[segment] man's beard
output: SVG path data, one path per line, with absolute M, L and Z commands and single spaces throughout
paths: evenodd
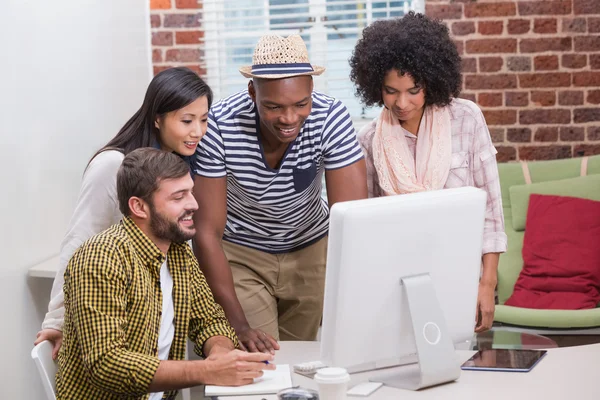
M 150 228 L 156 237 L 162 239 L 177 243 L 182 243 L 193 238 L 195 234 L 195 229 L 188 231 L 183 230 L 177 222 L 187 216 L 193 215 L 193 211 L 188 211 L 179 216 L 176 222 L 171 221 L 159 213 L 152 204 L 149 204 L 151 213 L 150 224 Z

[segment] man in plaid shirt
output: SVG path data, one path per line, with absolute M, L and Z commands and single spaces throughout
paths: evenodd
M 175 154 L 142 147 L 128 154 L 118 172 L 117 183 L 119 207 L 124 216 L 120 223 L 89 239 L 72 257 L 65 274 L 65 309 L 64 342 L 58 358 L 57 399 L 174 399 L 179 389 L 201 384 L 238 385 L 250 383 L 266 369 L 273 369 L 275 365 L 263 363 L 273 358 L 270 354 L 237 351 L 237 338 L 221 307 L 216 303 L 187 241 L 195 234 L 192 216 L 197 207 L 192 192 L 193 184 L 188 165 Z M 206 359 L 193 361 L 184 361 L 186 335 L 195 343 L 195 351 Z

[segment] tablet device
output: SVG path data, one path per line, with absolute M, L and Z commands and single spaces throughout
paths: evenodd
M 502 349 L 488 349 L 486 350 L 481 350 L 476 353 L 460 367 L 464 370 L 477 370 L 494 371 L 517 372 L 529 372 L 546 354 L 547 350 L 524 350 Z

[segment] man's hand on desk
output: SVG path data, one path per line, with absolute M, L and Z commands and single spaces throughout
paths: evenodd
M 44 329 L 38 332 L 34 345 L 36 345 L 46 340 L 47 340 L 53 343 L 53 347 L 52 356 L 53 360 L 57 360 L 58 353 L 62 345 L 63 335 L 62 331 L 54 329 Z
M 276 368 L 275 364 L 264 363 L 273 361 L 273 355 L 266 353 L 249 353 L 239 350 L 233 350 L 227 353 L 218 352 L 209 356 L 205 361 L 205 366 L 203 383 L 210 385 L 233 386 L 239 386 L 252 383 L 254 378 L 257 378 L 263 375 L 263 370 L 273 370 Z
M 251 352 L 259 352 L 275 354 L 275 350 L 279 350 L 280 347 L 276 340 L 270 335 L 258 329 L 253 329 L 248 326 L 246 328 L 240 329 L 236 329 L 241 349 Z

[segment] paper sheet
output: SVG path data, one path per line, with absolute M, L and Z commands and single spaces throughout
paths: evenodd
M 237 387 L 229 386 L 219 386 L 207 385 L 205 388 L 205 397 L 216 396 L 241 395 L 268 394 L 276 393 L 284 389 L 292 387 L 290 368 L 288 364 L 280 364 L 282 365 L 277 365 L 275 370 L 265 370 L 263 376 L 254 380 L 254 383 L 247 385 Z

